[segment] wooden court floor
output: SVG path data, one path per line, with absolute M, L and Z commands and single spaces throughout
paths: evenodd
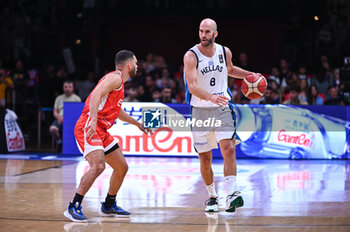
M 198 158 L 154 158 L 128 157 L 129 172 L 117 197 L 118 205 L 134 213 L 130 219 L 102 218 L 98 216 L 97 209 L 107 193 L 109 178 L 112 170 L 109 166 L 95 182 L 83 201 L 83 211 L 89 219 L 89 223 L 72 223 L 63 216 L 63 212 L 74 195 L 78 183 L 82 175 L 88 168 L 87 162 L 81 159 L 81 161 L 0 159 L 0 231 L 156 231 L 206 231 L 210 232 L 221 231 L 231 232 L 244 231 L 256 232 L 291 231 L 319 231 L 350 232 L 350 161 L 320 161 L 262 160 L 238 160 L 238 184 L 246 204 L 234 213 L 227 213 L 223 210 L 225 203 L 225 187 L 223 181 L 222 161 L 215 161 L 213 167 L 217 189 L 220 196 L 221 209 L 219 213 L 205 214 L 204 203 L 207 198 L 207 193 L 201 179 Z

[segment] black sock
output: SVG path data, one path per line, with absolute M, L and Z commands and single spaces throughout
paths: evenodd
M 110 208 L 114 204 L 116 199 L 116 195 L 111 195 L 107 194 L 105 201 L 105 206 L 106 208 Z
M 80 206 L 83 199 L 85 197 L 81 195 L 77 193 L 76 193 L 73 200 L 73 206 L 76 202 L 80 202 L 79 203 Z

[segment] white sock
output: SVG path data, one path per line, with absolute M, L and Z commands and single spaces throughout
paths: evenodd
M 218 197 L 217 193 L 216 192 L 214 182 L 212 184 L 208 185 L 206 185 L 207 190 L 210 198 L 214 198 Z
M 226 176 L 225 179 L 226 187 L 227 195 L 230 195 L 231 194 L 235 191 L 236 187 L 236 176 L 232 175 L 230 176 Z

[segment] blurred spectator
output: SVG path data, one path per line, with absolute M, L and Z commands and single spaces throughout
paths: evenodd
M 279 91 L 279 87 L 278 83 L 274 80 L 268 79 L 268 86 L 269 86 L 273 89 L 277 91 Z
M 245 52 L 241 52 L 240 54 L 239 52 L 239 56 L 238 65 L 239 67 L 244 69 L 247 70 L 251 70 L 251 69 L 248 64 L 248 57 L 246 53 Z
M 311 85 L 315 85 L 317 88 L 319 93 L 326 97 L 327 93 L 327 92 L 329 85 L 328 81 L 326 79 L 326 73 L 322 72 L 324 73 L 316 74 L 315 74 L 311 80 Z
M 142 66 L 146 73 L 147 74 L 148 74 L 154 70 L 155 68 L 153 63 L 154 61 L 154 54 L 152 53 L 148 53 L 146 57 L 146 59 L 143 63 Z
M 184 68 L 181 64 L 177 72 L 176 71 L 174 75 L 175 79 L 175 80 L 178 84 L 179 91 L 184 95 L 185 91 L 185 87 L 183 77 L 184 73 L 183 75 Z
M 305 79 L 309 82 L 307 83 L 310 84 L 308 79 L 306 66 L 304 65 L 300 65 L 298 71 L 298 76 L 300 80 Z
M 269 104 L 280 104 L 280 95 L 278 91 L 279 90 L 273 89 L 272 88 L 271 97 L 273 101 L 273 102 Z
M 57 97 L 62 91 L 62 87 L 64 83 L 67 79 L 68 78 L 68 74 L 66 70 L 62 65 L 61 67 L 59 67 L 56 73 L 56 75 L 54 81 L 54 88 L 55 86 L 54 96 Z
M 155 102 L 160 102 L 161 93 L 161 89 L 157 88 L 155 88 L 152 93 L 152 101 Z
M 300 86 L 300 82 L 298 74 L 296 72 L 292 72 L 292 73 L 288 78 L 286 81 L 288 86 L 290 87 L 291 86 Z
M 280 72 L 279 70 L 280 76 L 280 85 L 282 88 L 286 86 L 287 85 L 283 82 L 285 82 L 290 79 L 291 75 L 291 73 L 289 65 L 287 61 L 287 60 L 282 58 L 280 61 Z
M 32 68 L 28 70 L 28 78 L 26 94 L 26 102 L 32 104 L 37 104 L 38 97 L 39 79 L 39 74 L 37 69 L 33 67 Z
M 327 78 L 324 78 L 328 81 L 329 85 L 334 85 L 336 84 L 334 76 L 333 71 L 328 62 L 323 62 L 322 65 L 322 69 L 324 74 L 325 72 L 325 77 Z
M 25 108 L 25 103 L 27 90 L 27 86 L 29 79 L 28 73 L 27 72 L 24 67 L 22 60 L 16 60 L 15 64 L 15 68 L 12 73 L 12 79 L 14 83 L 15 87 L 15 97 L 16 101 L 15 103 L 16 107 L 16 111 L 19 112 L 19 116 L 20 115 L 26 111 Z
M 170 78 L 170 74 L 168 69 L 167 68 L 163 68 L 165 69 L 162 69 L 162 73 L 161 78 L 156 81 L 157 87 L 162 89 L 166 86 L 170 86 L 172 85 L 174 81 Z
M 337 68 L 335 69 L 334 69 L 333 73 L 334 79 L 332 83 L 330 84 L 334 85 L 339 86 L 340 82 L 340 70 L 341 69 Z
M 145 95 L 145 89 L 143 85 L 139 85 L 137 88 L 137 97 L 138 95 L 137 99 L 141 102 L 145 102 L 149 101 L 149 97 Z
M 165 61 L 164 57 L 157 55 L 154 57 L 154 61 L 153 64 L 156 70 L 157 69 L 162 69 L 167 68 L 167 65 Z
M 177 103 L 177 101 L 173 98 L 172 97 L 172 89 L 169 87 L 167 86 L 163 88 L 161 92 L 160 102 L 165 103 Z
M 338 94 L 338 88 L 335 86 L 333 85 L 329 87 L 328 92 L 328 97 L 325 103 L 323 104 L 328 105 L 339 105 L 341 104 L 341 100 Z
M 82 101 L 85 101 L 93 89 L 95 85 L 95 76 L 94 72 L 91 71 L 87 73 L 87 78 L 82 80 L 79 80 L 77 84 L 77 88 L 79 96 L 81 97 Z
M 279 100 L 278 93 L 277 91 L 268 86 L 266 89 L 264 96 L 264 99 L 259 103 L 262 104 L 279 104 Z
M 144 85 L 145 87 L 144 92 L 145 92 L 144 94 L 145 98 L 144 96 L 144 101 L 151 102 L 149 101 L 153 101 L 152 96 L 153 91 L 157 88 L 156 83 L 153 76 L 149 75 L 147 75 L 145 79 L 145 83 Z
M 58 152 L 60 152 L 62 147 L 62 142 L 60 134 L 61 130 L 62 132 L 63 118 L 63 110 L 64 102 L 81 102 L 81 98 L 78 95 L 74 94 L 74 86 L 72 81 L 68 80 L 66 80 L 63 85 L 63 89 L 64 93 L 58 96 L 55 101 L 53 113 L 55 119 L 56 119 L 51 125 L 49 131 L 50 129 L 50 134 L 52 135 L 56 142 L 58 146 Z
M 281 84 L 280 83 L 280 73 L 277 67 L 273 67 L 271 70 L 271 74 L 268 78 L 268 81 L 272 81 L 272 80 L 276 82 L 277 85 Z
M 307 79 L 303 78 L 305 79 L 301 79 L 300 82 L 300 88 L 299 99 L 303 101 L 307 102 L 307 96 L 308 84 Z
M 307 105 L 307 102 L 303 101 L 299 99 L 300 87 L 298 86 L 291 86 L 289 89 L 289 99 L 283 102 L 283 104 L 292 105 Z
M 320 96 L 319 96 L 317 88 L 315 85 L 311 85 L 308 89 L 307 96 L 307 101 L 309 105 L 323 105 L 324 103 L 324 99 Z
M 9 98 L 9 90 L 10 90 L 14 89 L 14 85 L 12 79 L 9 77 L 5 75 L 5 70 L 2 68 L 0 68 L 0 106 L 5 107 L 9 103 L 5 100 Z
M 322 63 L 327 62 L 328 64 L 329 61 L 327 56 L 325 55 L 321 55 L 320 58 L 320 64 L 324 64 Z
M 157 87 L 154 79 L 151 75 L 147 75 L 145 79 L 145 84 L 146 88 L 150 90 L 150 92 Z
M 137 89 L 135 85 L 130 85 L 125 88 L 127 95 L 124 99 L 124 102 L 139 102 L 137 98 L 138 94 Z

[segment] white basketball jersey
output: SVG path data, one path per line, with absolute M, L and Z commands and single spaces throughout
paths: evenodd
M 223 46 L 215 43 L 216 49 L 215 53 L 212 57 L 208 57 L 202 54 L 196 45 L 189 50 L 192 52 L 194 52 L 198 59 L 197 70 L 197 85 L 204 90 L 211 94 L 216 95 L 221 95 L 225 96 L 230 99 L 232 98 L 232 94 L 228 88 L 228 80 L 226 60 L 226 54 Z M 187 87 L 186 76 L 184 76 L 185 80 L 186 90 L 186 101 L 190 104 L 195 107 L 218 107 L 218 105 L 206 100 L 198 98 L 197 96 L 190 94 L 190 93 Z

